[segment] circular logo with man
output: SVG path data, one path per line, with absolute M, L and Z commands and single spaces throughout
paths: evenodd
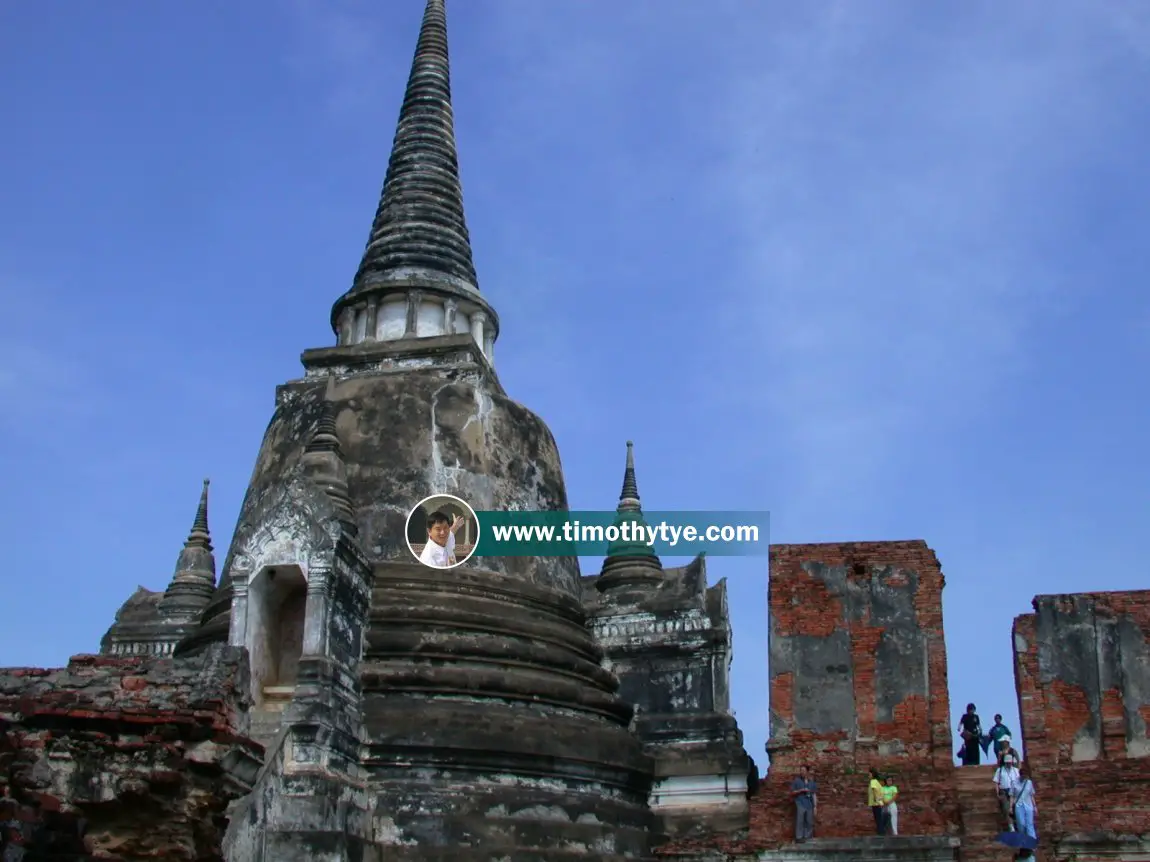
M 416 560 L 430 567 L 442 569 L 453 568 L 467 561 L 473 554 L 479 538 L 479 522 L 472 507 L 460 498 L 450 495 L 434 495 L 419 502 L 409 513 L 406 529 L 408 547 Z

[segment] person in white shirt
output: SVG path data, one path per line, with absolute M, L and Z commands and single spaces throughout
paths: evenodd
M 420 562 L 430 567 L 443 568 L 454 566 L 457 562 L 455 555 L 455 534 L 465 522 L 460 515 L 451 520 L 445 513 L 438 511 L 428 516 L 427 522 L 428 540 L 419 558 Z
M 1013 760 L 1004 760 L 1003 765 L 997 768 L 993 778 L 998 798 L 1000 817 L 1004 831 L 1014 831 L 1012 811 L 1014 799 L 1019 784 L 1020 776 L 1018 767 L 1014 765 Z
M 1025 766 L 1019 769 L 1020 774 L 1014 795 L 1014 820 L 1017 831 L 1024 834 L 1033 839 L 1037 839 L 1035 824 L 1036 805 L 1035 796 L 1035 788 L 1031 778 L 1029 768 Z

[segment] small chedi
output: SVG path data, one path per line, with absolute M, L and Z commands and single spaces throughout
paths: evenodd
M 703 559 L 669 569 L 648 549 L 615 545 L 595 576 L 568 558 L 475 558 L 450 571 L 421 566 L 409 555 L 406 517 L 416 500 L 452 494 L 482 509 L 564 510 L 568 504 L 557 448 L 547 425 L 505 393 L 493 365 L 500 318 L 479 289 L 466 225 L 453 129 L 444 0 L 428 0 L 379 205 L 358 272 L 331 312 L 336 345 L 303 352 L 303 377 L 281 385 L 236 528 L 217 573 L 206 482 L 174 575 L 162 593 L 141 588 L 125 602 L 95 655 L 77 655 L 66 668 L 0 670 L 0 853 L 5 862 L 90 859 L 248 862 L 430 860 L 974 860 L 1011 858 L 998 843 L 989 767 L 955 767 L 939 562 L 923 541 L 772 546 L 769 591 L 770 738 L 762 781 L 729 707 L 732 640 L 725 582 L 710 585 Z M 1150 859 L 1150 591 L 1039 597 L 1012 633 L 1024 755 L 1038 789 L 1040 856 L 1045 859 Z M 898 776 L 899 835 L 877 837 L 865 798 L 870 768 Z M 814 838 L 796 844 L 790 781 L 804 764 L 819 784 Z M 619 514 L 643 519 L 633 450 L 628 443 Z

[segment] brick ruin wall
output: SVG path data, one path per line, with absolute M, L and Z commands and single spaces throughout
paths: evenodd
M 229 803 L 249 790 L 263 755 L 261 748 L 235 733 L 246 722 L 248 661 L 241 650 L 216 646 L 198 657 L 178 660 L 144 657 L 120 658 L 77 656 L 62 670 L 11 668 L 0 670 L 0 858 L 13 862 L 43 859 L 143 859 L 221 861 L 220 848 Z
M 895 774 L 900 788 L 900 830 L 903 835 L 955 835 L 959 828 L 941 605 L 943 577 L 934 553 L 922 542 L 774 546 L 771 553 L 770 620 L 771 764 L 752 801 L 748 836 L 666 845 L 659 855 L 724 859 L 791 843 L 794 811 L 786 787 L 800 763 L 811 764 L 820 787 L 819 836 L 847 838 L 872 834 L 872 822 L 864 800 L 870 766 Z M 244 651 L 216 646 L 194 659 L 75 657 L 65 670 L 0 669 L 0 858 L 17 862 L 42 858 L 218 860 L 229 804 L 249 791 L 263 751 L 243 736 L 248 710 L 248 666 Z M 1033 613 L 1016 618 L 1012 639 L 1025 755 L 1039 789 L 1039 831 L 1055 850 L 1051 858 L 1141 858 L 1150 836 L 1150 591 L 1037 597 Z M 1138 848 L 1126 853 L 1119 838 L 1144 837 Z
M 900 833 L 910 835 L 955 835 L 959 830 L 958 805 L 954 787 L 946 657 L 941 602 L 944 580 L 936 555 L 921 541 L 772 546 L 769 590 L 770 766 L 751 803 L 750 828 L 746 841 L 678 842 L 661 850 L 662 855 L 688 857 L 709 848 L 739 856 L 792 843 L 794 835 L 794 808 L 787 789 L 800 764 L 810 764 L 819 787 L 818 837 L 845 838 L 873 835 L 874 823 L 865 798 L 872 765 L 895 776 L 900 792 Z
M 774 845 L 793 840 L 793 808 L 784 789 L 802 763 L 809 764 L 819 784 L 819 836 L 850 837 L 874 834 L 873 818 L 865 803 L 870 767 L 893 774 L 900 789 L 900 833 L 944 836 L 958 831 L 957 801 L 954 793 L 947 669 L 942 610 L 943 575 L 934 552 L 922 541 L 835 544 L 783 545 L 772 547 L 769 598 L 770 685 L 771 711 L 770 770 L 752 814 L 753 831 Z
M 1013 629 L 1015 671 L 1025 758 L 1031 767 L 1038 794 L 1038 835 L 1056 845 L 1078 843 L 1093 833 L 1097 838 L 1150 835 L 1150 591 L 1037 596 L 1033 613 L 1017 617 Z

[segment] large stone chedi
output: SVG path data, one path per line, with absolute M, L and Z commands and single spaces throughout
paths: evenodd
M 249 732 L 267 747 L 266 764 L 252 793 L 233 810 L 224 850 L 230 860 L 354 859 L 587 859 L 644 858 L 650 853 L 652 758 L 630 726 L 634 714 L 588 625 L 578 561 L 572 558 L 479 559 L 445 572 L 417 565 L 405 545 L 405 518 L 414 505 L 430 495 L 456 494 L 477 509 L 566 509 L 564 481 L 554 438 L 541 420 L 506 396 L 493 368 L 498 318 L 478 287 L 464 214 L 453 129 L 444 1 L 428 0 L 380 202 L 352 288 L 337 300 L 331 314 L 337 345 L 303 353 L 304 377 L 279 386 L 275 412 L 266 431 L 221 577 L 197 624 L 174 649 L 177 661 L 226 644 L 246 649 L 250 664 L 252 710 Z

